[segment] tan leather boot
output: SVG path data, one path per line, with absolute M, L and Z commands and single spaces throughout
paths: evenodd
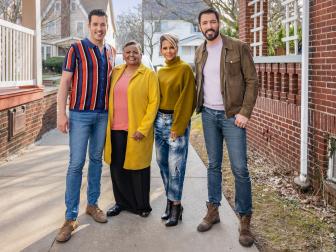
M 86 213 L 89 215 L 91 215 L 93 219 L 97 222 L 102 223 L 106 223 L 108 221 L 106 215 L 104 213 L 98 206 L 94 205 L 88 205 L 86 209 Z
M 56 240 L 59 242 L 64 242 L 68 241 L 71 237 L 71 233 L 78 227 L 78 222 L 75 220 L 67 220 L 63 225 L 59 231 L 56 237 Z
M 254 239 L 250 230 L 251 215 L 243 215 L 245 216 L 240 216 L 240 226 L 239 233 L 240 231 L 239 237 L 239 241 L 242 246 L 246 247 L 250 247 L 253 245 L 254 241 Z
M 200 232 L 204 232 L 209 230 L 215 224 L 220 222 L 220 219 L 218 210 L 218 206 L 216 206 L 211 203 L 207 202 L 207 213 L 202 222 L 198 225 L 197 230 Z

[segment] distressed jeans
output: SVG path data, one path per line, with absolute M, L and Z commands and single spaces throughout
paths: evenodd
M 164 185 L 166 193 L 167 199 L 174 201 L 180 201 L 182 197 L 182 193 L 185 174 L 188 151 L 189 136 L 190 130 L 190 124 L 187 128 L 183 136 L 178 137 L 175 141 L 170 138 L 170 135 L 173 118 L 173 114 L 165 114 L 158 111 L 157 117 L 155 121 L 155 136 L 156 158 Z
M 65 216 L 66 220 L 73 220 L 77 218 L 80 198 L 80 191 L 82 180 L 82 172 L 85 162 L 87 151 L 87 147 L 89 144 L 89 163 L 87 179 L 88 180 L 87 193 L 87 200 L 89 205 L 96 205 L 100 194 L 100 186 L 102 167 L 102 154 L 105 142 L 108 113 L 88 112 L 80 112 L 70 111 L 69 118 L 69 133 L 70 159 L 66 179 L 66 189 L 65 196 L 66 212 Z
M 219 206 L 222 198 L 222 172 L 221 167 L 223 155 L 223 141 L 225 140 L 231 166 L 231 169 L 235 179 L 235 211 L 242 215 L 252 214 L 252 205 L 251 182 L 247 165 L 247 154 L 246 131 L 245 129 L 237 127 L 234 123 L 236 117 L 225 118 L 225 112 L 204 107 L 202 111 L 202 122 L 205 141 L 209 162 L 207 173 L 208 185 L 208 201 L 213 204 Z

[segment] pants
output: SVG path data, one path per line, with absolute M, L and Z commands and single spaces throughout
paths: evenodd
M 69 119 L 70 159 L 66 179 L 66 190 L 65 194 L 66 214 L 66 220 L 73 220 L 77 218 L 80 198 L 80 191 L 82 180 L 82 172 L 86 157 L 88 144 L 89 146 L 89 159 L 88 176 L 87 199 L 89 205 L 96 205 L 100 194 L 100 185 L 102 166 L 102 154 L 105 142 L 106 129 L 108 116 L 108 113 L 84 112 L 80 112 L 70 111 Z
M 116 203 L 124 209 L 137 214 L 144 212 L 149 212 L 152 210 L 150 204 L 150 169 L 149 167 L 139 170 L 130 170 L 124 169 L 124 165 L 127 143 L 127 138 L 128 132 L 121 130 L 111 130 L 111 138 L 112 152 L 110 169 L 113 189 L 114 196 Z
M 170 137 L 171 128 L 172 124 L 172 114 L 166 114 L 159 112 L 155 121 L 155 135 L 156 157 L 165 189 L 167 198 L 172 201 L 180 201 L 182 196 L 183 185 L 186 167 L 186 164 L 188 152 L 189 135 L 190 131 L 190 125 L 186 130 L 183 136 L 178 137 L 174 142 Z
M 204 107 L 202 111 L 202 121 L 206 147 L 209 161 L 209 165 L 207 173 L 208 183 L 208 201 L 216 205 L 220 205 L 222 194 L 222 190 L 221 186 L 222 180 L 222 174 L 221 167 L 223 155 L 223 140 L 225 140 L 229 156 L 232 171 L 235 178 L 235 211 L 242 215 L 251 214 L 252 208 L 251 182 L 247 165 L 247 154 L 246 131 L 245 129 L 237 127 L 234 123 L 236 117 L 225 118 L 225 112 Z

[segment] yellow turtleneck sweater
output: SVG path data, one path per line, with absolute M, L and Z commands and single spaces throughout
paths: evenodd
M 166 65 L 159 69 L 158 73 L 158 77 L 160 86 L 160 104 L 159 108 L 166 110 L 174 110 L 172 128 L 171 126 L 171 131 L 176 132 L 177 136 L 182 136 L 184 133 L 188 125 L 194 110 L 196 102 L 196 94 L 195 79 L 191 67 L 177 56 L 174 60 L 170 61 L 165 61 Z

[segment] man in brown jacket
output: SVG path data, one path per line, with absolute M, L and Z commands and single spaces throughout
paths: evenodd
M 251 183 L 247 163 L 246 126 L 251 115 L 257 97 L 258 87 L 257 76 L 249 46 L 237 40 L 219 34 L 219 14 L 213 9 L 208 9 L 201 12 L 198 17 L 200 29 L 207 40 L 197 48 L 195 58 L 197 89 L 197 113 L 202 112 L 202 122 L 209 163 L 207 174 L 208 182 L 208 191 L 207 214 L 197 228 L 200 232 L 208 231 L 214 224 L 220 221 L 218 210 L 222 196 L 222 176 L 221 167 L 223 152 L 223 140 L 225 140 L 233 173 L 235 178 L 235 209 L 240 218 L 240 231 L 239 242 L 244 246 L 252 246 L 253 240 L 250 230 L 250 224 L 252 208 Z

